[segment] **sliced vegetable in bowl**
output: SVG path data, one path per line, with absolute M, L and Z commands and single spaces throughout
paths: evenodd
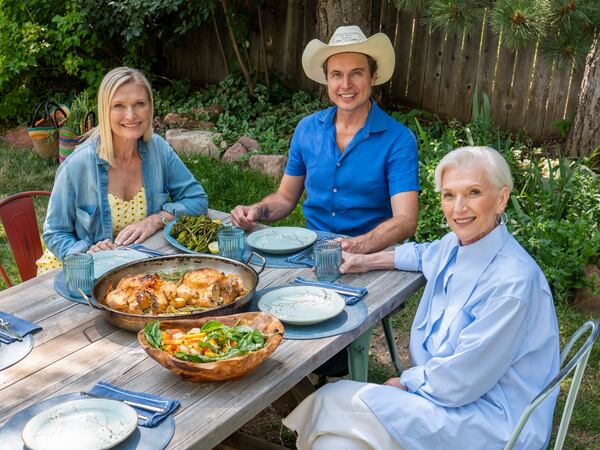
M 264 335 L 256 329 L 246 325 L 237 325 L 230 327 L 217 320 L 209 320 L 201 328 L 195 327 L 185 331 L 179 328 L 168 328 L 160 331 L 158 320 L 149 324 L 144 329 L 147 341 L 154 347 L 165 351 L 179 359 L 197 363 L 211 362 L 243 355 L 250 352 L 259 350 L 264 347 L 269 336 Z
M 173 372 L 192 381 L 219 381 L 237 378 L 245 375 L 253 370 L 274 351 L 281 342 L 284 329 L 280 321 L 270 314 L 259 312 L 252 312 L 220 317 L 193 319 L 171 320 L 150 323 L 138 333 L 138 340 L 148 355 Z

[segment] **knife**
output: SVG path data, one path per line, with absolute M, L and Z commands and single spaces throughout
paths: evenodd
M 19 341 L 23 341 L 23 337 L 10 326 L 11 325 L 3 321 L 0 324 L 0 332 L 13 339 L 15 339 Z
M 80 394 L 86 396 L 93 398 L 109 399 L 113 400 L 120 401 L 130 406 L 149 411 L 153 412 L 162 413 L 166 413 L 165 409 L 157 407 L 150 405 L 139 403 L 127 400 L 123 400 L 116 398 L 92 393 L 84 391 L 81 391 Z

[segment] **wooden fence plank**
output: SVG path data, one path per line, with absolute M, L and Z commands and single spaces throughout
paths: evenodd
M 571 83 L 568 100 L 567 99 L 566 115 L 566 119 L 571 120 L 574 116 L 576 112 L 579 96 L 582 81 L 584 72 L 584 67 L 580 66 L 576 66 L 575 70 L 571 78 Z
M 545 114 L 546 104 L 548 97 L 549 88 L 552 78 L 552 70 L 553 64 L 544 57 L 540 55 L 540 50 L 538 49 L 537 54 L 535 71 L 533 77 L 533 83 L 527 106 L 527 113 L 525 123 L 525 130 L 530 134 L 534 136 L 540 136 L 543 129 Z
M 530 93 L 533 64 L 535 53 L 535 47 L 527 47 L 529 48 L 519 49 L 517 53 L 517 58 L 514 75 L 514 81 L 507 101 L 510 106 L 507 111 L 507 116 L 505 122 L 507 128 L 513 130 L 519 130 L 524 128 L 527 112 L 528 100 Z
M 413 15 L 409 13 L 398 11 L 396 15 L 397 25 L 397 32 L 394 44 L 396 59 L 396 63 L 394 75 L 391 84 L 391 89 L 392 97 L 402 100 L 406 98 L 406 89 L 410 73 L 411 55 L 411 37 L 413 25 Z
M 547 107 L 545 112 L 544 125 L 541 134 L 544 136 L 556 136 L 560 134 L 559 129 L 554 126 L 553 121 L 562 120 L 566 102 L 568 101 L 567 93 L 569 82 L 571 75 L 571 68 L 563 66 L 562 64 L 555 64 L 555 69 L 553 75 L 552 82 L 549 90 Z
M 479 56 L 479 48 L 481 37 L 483 30 L 483 21 L 473 27 L 465 36 L 463 48 L 461 56 L 461 63 L 453 77 L 457 78 L 456 95 L 456 99 L 454 105 L 453 117 L 465 122 L 469 122 L 471 118 L 473 93 L 477 82 L 477 72 Z
M 436 30 L 430 33 L 425 72 L 424 70 L 425 77 L 423 87 L 422 108 L 431 111 L 436 111 L 439 92 L 442 68 L 442 64 L 444 59 L 444 55 L 445 33 L 440 30 Z
M 510 96 L 511 85 L 516 57 L 516 52 L 505 47 L 501 46 L 498 54 L 494 79 L 494 86 L 491 98 L 491 107 L 493 122 L 499 127 L 504 128 L 506 124 L 506 118 L 512 107 L 512 105 L 509 100 Z
M 414 34 L 412 41 L 412 55 L 408 86 L 406 97 L 406 103 L 412 106 L 422 108 L 422 102 L 424 82 L 426 74 L 426 65 L 429 48 L 429 27 L 421 23 L 422 18 L 418 13 L 413 16 L 415 21 Z
M 497 57 L 497 53 L 499 42 L 497 37 L 490 28 L 489 21 L 485 17 L 483 24 L 481 50 L 479 54 L 477 65 L 476 86 L 478 94 L 478 98 L 482 99 L 484 94 L 491 98 L 494 79 L 494 73 Z
M 443 54 L 443 62 L 441 70 L 440 83 L 436 112 L 441 115 L 447 117 L 452 117 L 454 110 L 459 79 L 460 69 L 462 65 L 462 45 L 463 33 L 447 33 Z

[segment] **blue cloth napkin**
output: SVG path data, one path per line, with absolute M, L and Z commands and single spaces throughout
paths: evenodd
M 312 245 L 304 250 L 300 252 L 285 258 L 285 261 L 291 263 L 299 265 L 310 268 L 314 267 L 313 247 Z M 346 236 L 330 232 L 316 231 L 318 238 L 315 242 L 326 240 L 332 240 L 339 237 L 346 237 Z
M 140 414 L 149 418 L 144 421 L 139 418 L 139 425 L 145 427 L 151 428 L 157 426 L 160 422 L 171 414 L 180 406 L 179 400 L 156 396 L 151 394 L 129 391 L 115 386 L 105 382 L 98 382 L 89 392 L 96 395 L 113 398 L 121 401 L 125 400 L 153 406 L 164 409 L 163 413 L 154 412 L 139 408 L 132 407 Z
M 152 257 L 158 257 L 165 256 L 165 253 L 155 250 L 149 248 L 141 244 L 133 244 L 128 246 L 130 248 L 134 250 L 136 250 L 140 252 L 145 253 Z
M 314 266 L 313 250 L 312 246 L 298 253 L 285 258 L 286 262 L 292 263 L 311 268 Z
M 42 329 L 42 327 L 36 324 L 23 319 L 21 319 L 11 314 L 0 311 L 0 319 L 13 325 L 16 329 L 17 333 L 23 336 L 38 331 Z M 7 344 L 17 341 L 5 333 L 0 328 L 0 342 Z
M 344 295 L 343 293 L 338 293 L 345 301 L 346 305 L 354 305 L 365 296 L 369 292 L 365 287 L 361 288 L 348 285 L 327 282 L 308 280 L 304 279 L 301 277 L 296 277 L 292 283 L 295 284 L 306 285 L 334 289 L 341 289 L 352 292 L 357 294 L 357 296 Z

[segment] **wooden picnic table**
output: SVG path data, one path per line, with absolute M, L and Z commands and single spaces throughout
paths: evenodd
M 367 318 L 358 328 L 340 335 L 314 340 L 285 340 L 274 353 L 252 373 L 241 379 L 227 382 L 193 383 L 176 376 L 147 356 L 137 342 L 136 334 L 118 328 L 107 322 L 98 310 L 65 299 L 54 291 L 53 282 L 57 272 L 53 271 L 0 292 L 0 309 L 41 325 L 43 330 L 35 334 L 34 347 L 29 355 L 15 365 L 0 372 L 0 427 L 14 414 L 37 402 L 57 395 L 87 390 L 100 380 L 131 390 L 140 391 L 179 399 L 182 405 L 175 413 L 175 432 L 168 449 L 210 449 L 224 440 L 265 408 L 302 381 L 312 371 L 371 328 L 385 316 L 400 308 L 408 296 L 417 291 L 424 283 L 421 273 L 396 271 L 376 271 L 364 274 L 344 275 L 341 283 L 367 287 L 369 292 L 365 299 L 368 309 Z M 297 276 L 312 277 L 310 269 L 266 269 L 261 274 L 257 289 L 287 284 Z M 173 254 L 179 252 L 165 240 L 161 230 L 144 243 L 147 247 Z M 210 210 L 210 217 L 228 219 L 228 214 Z

